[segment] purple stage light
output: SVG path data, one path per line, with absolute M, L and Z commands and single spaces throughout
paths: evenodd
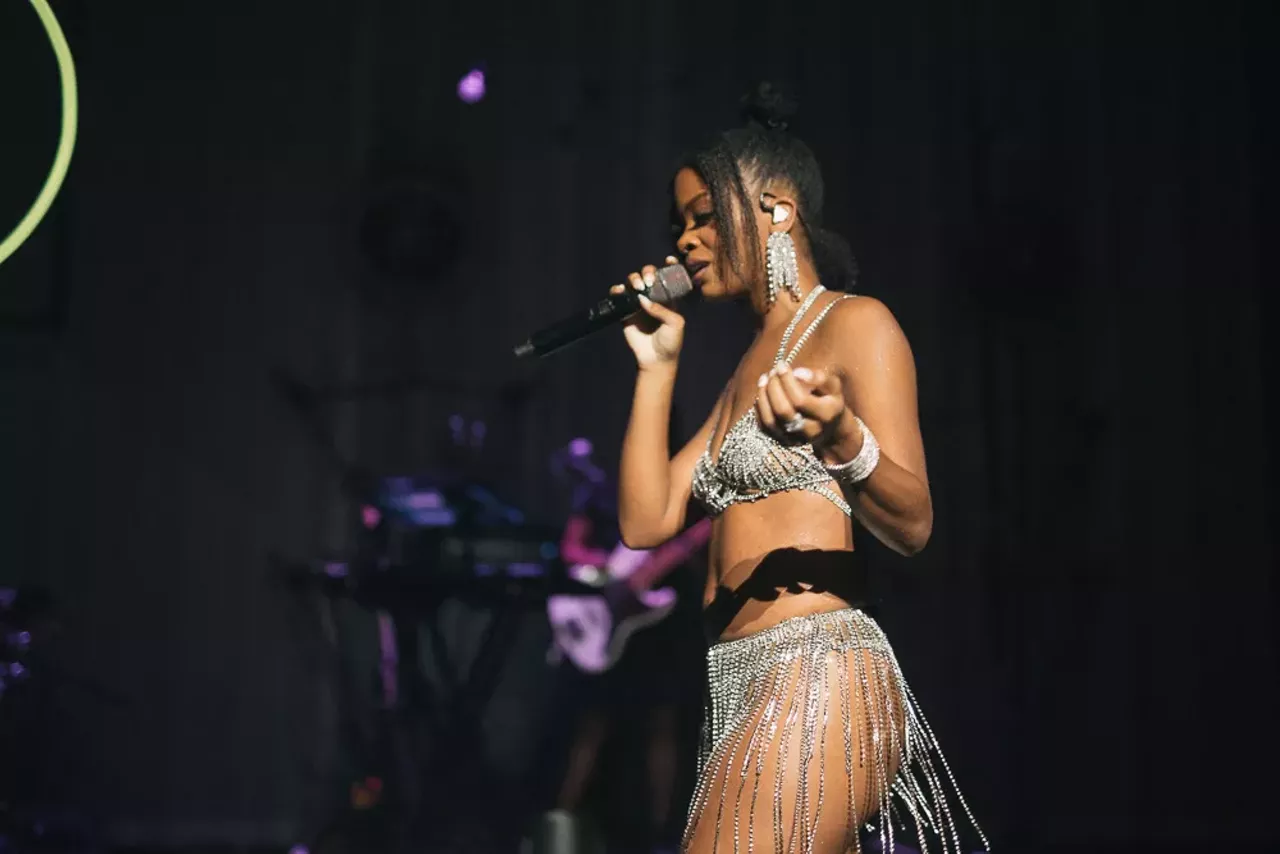
M 574 438 L 569 445 L 569 452 L 572 457 L 580 459 L 590 456 L 593 450 L 592 442 L 585 438 Z
M 484 97 L 486 89 L 484 72 L 479 69 L 474 69 L 469 72 L 459 81 L 457 89 L 458 96 L 464 103 L 473 104 L 478 102 Z

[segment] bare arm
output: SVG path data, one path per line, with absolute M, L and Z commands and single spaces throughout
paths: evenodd
M 925 547 L 932 532 L 933 512 L 922 437 L 919 424 L 915 364 L 909 342 L 890 310 L 880 301 L 863 296 L 842 305 L 840 311 L 833 312 L 830 333 L 833 337 L 846 405 L 832 433 L 832 442 L 821 450 L 829 464 L 852 459 L 861 449 L 863 438 L 853 416 L 860 418 L 875 436 L 881 449 L 879 464 L 868 479 L 844 490 L 858 521 L 887 546 L 909 557 Z
M 676 373 L 673 365 L 670 369 L 641 370 L 637 378 L 631 413 L 623 443 L 619 480 L 619 525 L 624 544 L 635 549 L 653 548 L 673 538 L 684 526 L 691 490 L 693 470 L 715 426 L 720 407 L 719 402 L 697 433 L 674 457 L 670 456 L 668 441 L 671 399 Z
M 647 558 L 626 581 L 633 590 L 647 590 L 678 566 L 687 561 L 711 538 L 711 519 L 704 518 L 681 534 L 650 552 Z
M 623 443 L 619 479 L 619 526 L 624 544 L 633 549 L 650 549 L 672 538 L 684 524 L 694 467 L 714 427 L 718 406 L 691 441 L 672 459 L 668 445 L 669 419 L 679 353 L 683 342 L 684 318 L 672 309 L 639 296 L 644 311 L 624 324 L 624 335 L 637 360 L 638 371 L 631 413 Z M 641 292 L 654 282 L 655 267 L 649 266 L 629 276 L 630 286 Z M 616 285 L 611 291 L 618 294 L 628 286 Z M 667 264 L 679 263 L 676 258 L 668 256 Z
M 819 333 L 834 352 L 832 362 L 820 369 L 780 367 L 767 376 L 757 396 L 757 409 L 762 425 L 787 443 L 802 439 L 811 443 L 829 466 L 854 459 L 862 448 L 863 436 L 857 422 L 860 417 L 877 440 L 881 449 L 878 465 L 868 478 L 854 486 L 841 486 L 857 520 L 887 546 L 904 555 L 913 555 L 923 549 L 931 534 L 933 514 L 917 411 L 915 368 L 909 344 L 893 315 L 880 301 L 863 297 L 840 304 Z M 789 434 L 783 426 L 798 413 L 804 417 L 800 429 Z

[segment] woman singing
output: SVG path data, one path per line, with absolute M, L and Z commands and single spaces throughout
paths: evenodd
M 681 532 L 691 496 L 715 518 L 704 604 L 714 643 L 708 653 L 709 702 L 699 774 L 682 847 L 696 854 L 746 851 L 859 852 L 859 829 L 875 823 L 882 850 L 892 851 L 895 825 L 914 824 L 921 849 L 960 851 L 960 823 L 969 813 L 879 626 L 865 612 L 865 575 L 854 553 L 854 521 L 893 550 L 910 557 L 931 537 L 932 507 L 918 418 L 913 355 L 895 316 L 877 299 L 849 294 L 856 268 L 844 242 L 820 228 L 824 185 L 813 153 L 785 129 L 789 111 L 768 85 L 748 102 L 748 126 L 723 133 L 686 160 L 673 181 L 676 250 L 703 297 L 710 301 L 744 300 L 754 312 L 757 333 L 701 430 L 672 458 L 668 445 L 668 421 L 685 324 L 679 313 L 641 297 L 646 313 L 624 330 L 639 367 L 621 461 L 618 521 L 630 548 L 653 548 Z M 653 283 L 653 266 L 628 277 L 638 291 Z

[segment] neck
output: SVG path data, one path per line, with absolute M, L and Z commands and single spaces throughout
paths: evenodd
M 780 332 L 794 317 L 804 300 L 819 283 L 817 272 L 810 261 L 804 259 L 799 262 L 799 300 L 788 291 L 780 290 L 774 303 L 771 307 L 753 305 L 756 315 L 756 323 L 762 333 Z

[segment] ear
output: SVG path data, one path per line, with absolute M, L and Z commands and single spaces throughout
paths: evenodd
M 770 233 L 783 232 L 789 232 L 797 219 L 797 209 L 795 200 L 788 197 L 775 196 L 768 193 L 762 193 L 760 201 L 762 210 L 770 214 L 771 220 Z

